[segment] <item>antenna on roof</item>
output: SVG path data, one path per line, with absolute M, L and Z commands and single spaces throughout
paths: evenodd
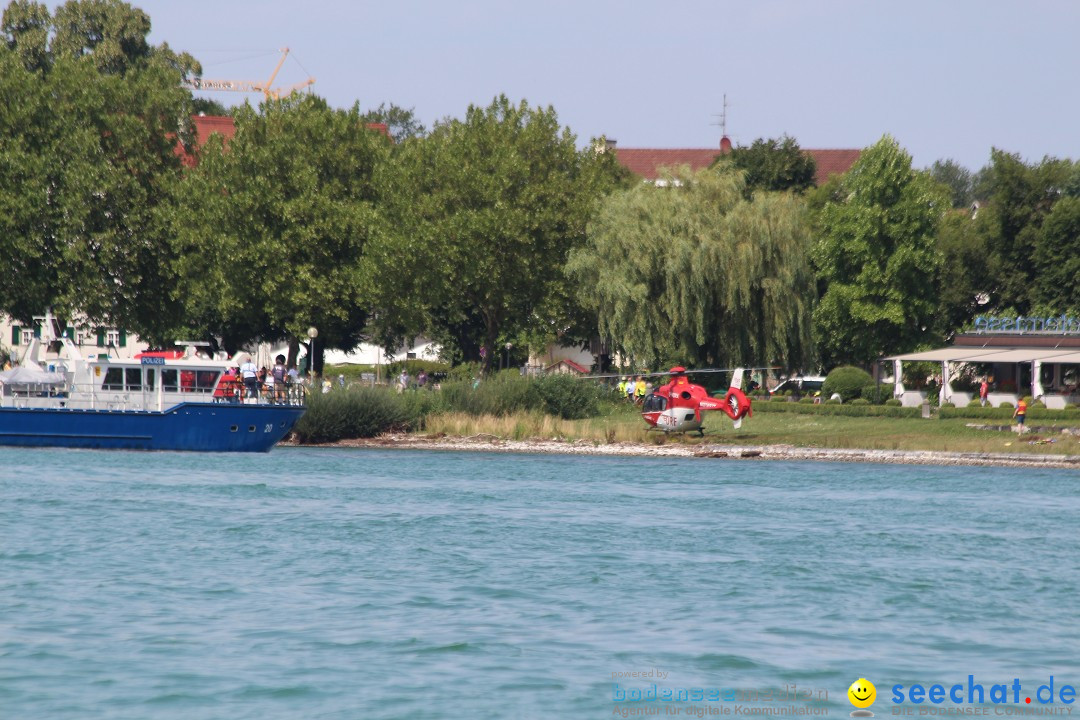
M 731 151 L 731 140 L 728 138 L 726 125 L 728 104 L 725 93 L 723 96 L 723 106 L 722 113 L 713 116 L 719 119 L 711 124 L 721 127 L 722 135 L 720 143 L 721 152 L 725 153 Z

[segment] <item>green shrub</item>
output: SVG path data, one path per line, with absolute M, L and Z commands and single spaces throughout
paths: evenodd
M 610 394 L 606 387 L 593 381 L 581 379 L 565 374 L 549 374 L 536 379 L 533 384 L 542 404 L 543 411 L 551 415 L 555 415 L 568 420 L 582 419 L 599 414 L 599 407 L 602 400 L 610 400 Z
M 857 398 L 849 403 L 852 405 L 862 406 L 871 405 L 871 401 L 865 398 L 859 397 L 861 398 Z
M 883 404 L 890 407 L 898 407 L 902 406 L 902 402 L 897 398 L 888 398 Z
M 999 404 L 998 408 L 1001 409 L 1013 409 L 1013 404 L 1008 402 L 1003 402 Z
M 802 404 L 814 404 L 814 398 L 812 397 L 807 396 L 800 399 L 798 402 Z
M 522 376 L 515 370 L 500 373 L 484 379 L 477 383 L 470 377 L 465 380 L 449 380 L 442 384 L 443 401 L 447 409 L 472 415 L 486 415 L 503 416 L 521 410 L 539 409 L 542 402 L 530 379 Z
M 852 400 L 859 396 L 864 387 L 873 383 L 871 376 L 865 370 L 852 366 L 842 366 L 832 370 L 826 378 L 822 387 L 822 396 L 830 397 L 837 392 L 845 402 Z
M 967 407 L 970 408 L 983 407 L 980 398 L 975 398 L 968 403 Z
M 1046 407 L 1045 403 L 1041 401 L 1035 401 L 1029 405 L 1029 409 L 1045 409 Z
M 954 403 L 950 402 L 944 402 L 946 403 L 942 403 L 940 407 L 944 409 L 947 408 L 955 408 L 956 406 Z
M 880 403 L 886 399 L 891 393 L 892 389 L 890 385 L 874 383 L 872 382 L 863 386 L 859 392 L 859 397 L 865 399 L 870 402 L 876 404 Z
M 825 404 L 832 405 L 838 405 L 843 403 L 840 399 L 830 398 L 831 399 L 827 400 Z
M 785 394 L 781 395 L 774 395 L 771 399 L 772 402 L 788 402 L 788 396 Z
M 392 431 L 409 431 L 422 427 L 423 419 L 437 400 L 431 393 L 411 393 L 403 396 L 385 388 L 354 386 L 344 390 L 336 389 L 328 393 L 315 393 L 309 396 L 308 409 L 295 426 L 294 432 L 300 443 L 325 443 L 347 438 L 366 438 Z
M 853 401 L 852 403 L 838 404 L 805 404 L 801 403 L 765 404 L 755 407 L 755 411 L 770 413 L 788 413 L 804 415 L 822 415 L 856 417 L 874 417 L 917 418 L 921 413 L 921 408 L 911 408 L 875 405 Z

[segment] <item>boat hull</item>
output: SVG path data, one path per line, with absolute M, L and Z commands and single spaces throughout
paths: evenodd
M 10 446 L 217 452 L 266 452 L 288 434 L 304 411 L 303 406 L 190 403 L 184 403 L 163 411 L 55 409 L 51 408 L 0 408 L 0 445 Z

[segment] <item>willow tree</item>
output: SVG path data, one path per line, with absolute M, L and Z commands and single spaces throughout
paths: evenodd
M 617 350 L 650 367 L 676 360 L 698 365 L 737 365 L 774 363 L 793 368 L 806 366 L 812 354 L 811 328 L 814 282 L 807 258 L 810 244 L 804 201 L 789 193 L 756 193 L 751 200 L 745 198 L 743 174 L 729 167 L 720 167 L 693 174 L 685 173 L 660 186 L 642 184 L 607 198 L 589 227 L 586 246 L 572 252 L 566 271 L 577 283 L 581 299 L 597 314 L 599 329 Z

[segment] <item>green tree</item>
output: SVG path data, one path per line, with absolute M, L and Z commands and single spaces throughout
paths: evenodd
M 1058 201 L 1047 215 L 1041 227 L 1034 254 L 1036 299 L 1044 307 L 1056 312 L 1080 313 L 1080 222 L 1080 198 L 1066 197 Z
M 190 95 L 179 86 L 184 73 L 199 69 L 192 58 L 138 41 L 137 32 L 148 29 L 141 12 L 119 2 L 70 2 L 58 8 L 54 19 L 37 3 L 15 2 L 6 9 L 2 23 L 6 41 L 0 48 L 0 241 L 0 255 L 10 259 L 9 271 L 0 282 L 0 310 L 23 319 L 52 306 L 61 317 L 83 312 L 92 320 L 120 325 L 152 340 L 166 337 L 176 317 L 168 300 L 169 274 L 168 243 L 156 213 L 168 197 L 167 188 L 181 170 L 175 144 L 191 140 L 184 121 L 190 114 Z
M 236 133 L 225 151 L 220 136 L 213 136 L 200 153 L 199 163 L 178 187 L 175 210 L 171 215 L 178 280 L 175 293 L 193 324 L 191 330 L 220 336 L 230 351 L 248 340 L 290 338 L 294 344 L 312 324 L 319 330 L 315 367 L 321 369 L 321 349 L 328 347 L 351 349 L 360 341 L 367 317 L 361 294 L 359 267 L 364 247 L 382 228 L 374 203 L 377 193 L 373 178 L 389 152 L 385 137 L 364 127 L 357 106 L 348 111 L 330 109 L 324 100 L 312 95 L 294 95 L 278 101 L 267 101 L 258 112 L 246 104 L 235 111 Z
M 501 95 L 485 108 L 470 106 L 464 120 L 441 121 L 426 138 L 397 148 L 393 173 L 381 185 L 388 190 L 385 202 L 394 232 L 369 246 L 365 263 L 372 308 L 379 314 L 374 326 L 380 340 L 389 347 L 410 334 L 428 333 L 466 361 L 484 359 L 486 372 L 491 369 L 502 343 L 529 331 L 542 322 L 541 313 L 563 281 L 561 270 L 570 248 L 582 241 L 591 198 L 588 167 L 593 151 L 578 151 L 573 134 L 560 127 L 555 110 L 513 104 Z
M 938 307 L 936 276 L 942 259 L 936 245 L 937 228 L 949 201 L 943 189 L 925 172 L 913 171 L 910 156 L 888 135 L 866 150 L 841 182 L 841 199 L 826 201 L 818 219 L 820 233 L 812 254 L 823 294 L 814 314 L 816 330 L 827 366 L 840 361 L 867 362 L 887 353 L 910 350 L 934 337 L 934 314 Z
M 985 220 L 972 218 L 969 210 L 960 209 L 948 213 L 944 216 L 938 231 L 937 244 L 941 259 L 936 284 L 938 288 L 938 309 L 934 326 L 938 335 L 943 338 L 969 325 L 977 315 L 983 312 L 994 284 L 992 269 L 988 255 L 984 233 L 980 231 L 980 226 Z
M 1028 165 L 1017 155 L 994 149 L 991 164 L 985 172 L 984 185 L 989 194 L 987 205 L 980 212 L 980 229 L 985 233 L 985 241 L 996 281 L 991 300 L 991 307 L 998 308 L 1010 307 L 1021 313 L 1027 313 L 1036 297 L 1035 249 L 1039 239 L 1043 220 L 1061 196 L 1073 173 L 1072 162 L 1046 157 L 1037 165 Z
M 807 259 L 810 242 L 804 202 L 790 193 L 758 192 L 748 201 L 742 174 L 727 165 L 673 178 L 666 188 L 640 184 L 608 197 L 591 223 L 587 245 L 573 252 L 566 270 L 575 281 L 582 301 L 598 314 L 600 331 L 619 351 L 650 368 L 663 361 L 680 361 L 698 366 L 779 363 L 787 367 L 808 366 L 812 353 L 810 314 L 814 297 L 813 278 Z
M 746 173 L 746 192 L 762 191 L 784 191 L 789 190 L 800 193 L 814 186 L 815 181 L 816 163 L 812 156 L 802 151 L 795 139 L 785 135 L 779 139 L 757 139 L 750 147 L 738 146 L 731 151 L 730 159 L 735 166 Z M 725 162 L 725 158 L 721 156 L 717 162 Z
M 946 186 L 951 194 L 953 208 L 965 208 L 970 207 L 974 199 L 974 182 L 971 172 L 951 159 L 935 161 L 930 169 L 930 175 L 936 181 Z
M 364 113 L 362 117 L 365 123 L 381 123 L 387 125 L 388 131 L 395 143 L 401 143 L 408 139 L 423 137 L 426 133 L 426 127 L 417 119 L 413 108 L 406 109 L 393 104 L 381 103 L 378 108 Z

